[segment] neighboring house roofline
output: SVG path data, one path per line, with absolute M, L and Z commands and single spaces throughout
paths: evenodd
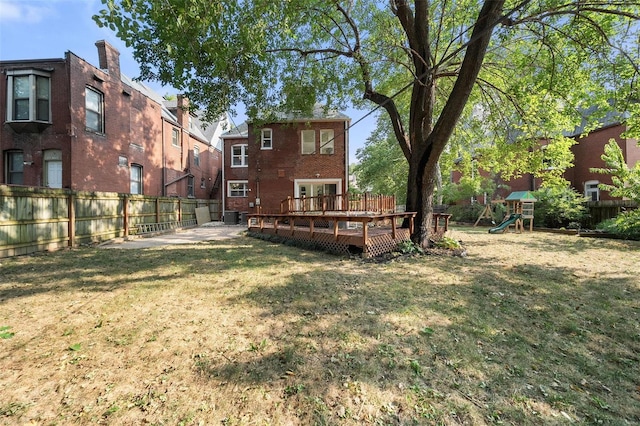
M 596 132 L 600 131 L 619 126 L 624 126 L 627 124 L 623 121 L 618 121 L 616 122 L 608 123 L 606 124 L 593 129 L 588 132 L 587 131 L 587 135 Z M 573 138 L 580 138 L 586 136 L 582 130 L 581 132 L 571 133 L 566 135 L 566 137 Z

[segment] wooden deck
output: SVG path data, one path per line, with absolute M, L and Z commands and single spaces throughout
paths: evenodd
M 294 240 L 320 247 L 328 251 L 340 254 L 362 253 L 362 257 L 374 257 L 395 250 L 400 242 L 409 241 L 413 231 L 415 212 L 377 214 L 348 212 L 335 212 L 322 214 L 254 214 L 248 215 L 248 231 L 256 236 L 265 235 L 274 235 L 286 240 Z M 448 227 L 448 216 L 444 223 L 440 223 L 440 218 L 449 215 L 437 215 L 435 219 L 434 232 L 444 232 Z M 407 218 L 409 222 L 409 228 L 401 228 L 401 224 Z

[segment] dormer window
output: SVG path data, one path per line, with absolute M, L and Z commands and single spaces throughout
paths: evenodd
M 43 124 L 47 125 L 51 123 L 51 93 L 50 74 L 42 71 L 30 69 L 31 70 L 7 70 L 7 122 L 11 124 L 14 123 L 30 123 Z M 36 125 L 32 130 L 40 130 L 44 128 Z

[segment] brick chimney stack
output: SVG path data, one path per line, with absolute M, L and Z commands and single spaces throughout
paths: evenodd
M 104 40 L 101 40 L 95 43 L 98 49 L 99 61 L 99 67 L 103 70 L 108 71 L 109 75 L 117 81 L 121 80 L 120 79 L 120 67 L 119 56 L 120 54 L 118 50 Z
M 190 117 L 189 108 L 189 102 L 188 98 L 181 94 L 177 94 L 177 109 L 176 113 L 178 122 L 183 128 L 189 130 L 189 115 Z

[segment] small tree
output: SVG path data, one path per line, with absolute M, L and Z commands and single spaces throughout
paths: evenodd
M 612 184 L 599 184 L 601 190 L 609 191 L 611 196 L 631 199 L 640 205 L 640 162 L 635 164 L 633 168 L 628 167 L 621 149 L 614 139 L 604 146 L 604 153 L 601 157 L 607 166 L 606 168 L 592 168 L 591 171 L 595 173 L 611 175 Z
M 612 180 L 612 184 L 599 184 L 601 190 L 609 191 L 612 196 L 630 199 L 640 205 L 640 162 L 636 163 L 633 168 L 628 167 L 625 161 L 622 151 L 614 139 L 610 141 L 604 148 L 604 153 L 601 157 L 607 166 L 606 168 L 594 168 L 590 171 L 597 173 L 610 175 Z M 621 212 L 616 218 L 605 221 L 601 227 L 610 232 L 618 234 L 627 238 L 640 239 L 640 209 Z

